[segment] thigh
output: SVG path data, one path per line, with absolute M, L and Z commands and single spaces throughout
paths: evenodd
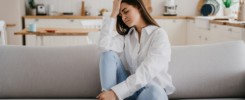
M 146 86 L 145 87 L 138 96 L 137 99 L 138 100 L 168 100 L 168 97 L 166 93 L 163 88 L 158 85 L 154 84 L 150 84 Z
M 136 92 L 131 96 L 123 100 L 136 100 L 141 92 L 143 91 L 145 87 L 142 88 Z

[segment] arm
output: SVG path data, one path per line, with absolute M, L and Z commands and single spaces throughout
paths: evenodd
M 167 72 L 168 68 L 168 64 L 170 60 L 171 53 L 171 49 L 167 34 L 166 33 L 165 31 L 161 29 L 162 30 L 158 30 L 157 34 L 154 37 L 154 39 L 150 47 L 147 55 L 143 62 L 140 64 L 135 73 L 135 74 L 130 75 L 125 81 L 113 87 L 112 88 L 112 89 L 117 95 L 119 99 L 123 99 L 131 95 L 135 92 L 141 88 L 145 86 L 155 78 L 161 71 Z
M 124 41 L 124 36 L 122 36 L 115 32 L 113 32 L 114 27 L 116 22 L 116 18 L 119 13 L 120 6 L 121 0 L 114 0 L 113 5 L 113 10 L 110 17 L 109 16 L 104 18 L 102 27 L 101 32 L 101 34 L 99 40 L 99 46 L 101 50 L 102 48 L 102 51 L 105 51 L 112 50 L 119 53 L 123 51 Z

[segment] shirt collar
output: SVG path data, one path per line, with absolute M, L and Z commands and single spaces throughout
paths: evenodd
M 158 27 L 154 25 L 149 25 L 144 28 L 142 29 L 146 30 L 147 34 L 150 35 L 153 31 L 157 29 Z
M 143 33 L 144 29 L 149 36 L 154 30 L 158 28 L 158 26 L 153 25 L 149 25 L 145 27 L 142 29 L 142 31 Z M 135 27 L 132 27 L 129 32 L 130 34 L 135 33 L 132 31 L 136 31 Z

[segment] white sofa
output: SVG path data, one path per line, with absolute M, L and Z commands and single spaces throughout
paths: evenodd
M 77 46 L 55 47 L 34 47 L 12 46 L 0 46 L 0 99 L 58 99 L 60 98 L 65 99 L 94 99 L 100 91 L 99 68 L 98 66 L 99 62 L 99 53 L 95 45 L 89 45 L 85 46 Z M 172 47 L 172 58 L 169 71 L 173 78 L 173 82 L 177 89 L 175 93 L 169 96 L 172 99 L 201 100 L 245 100 L 245 45 L 243 41 L 235 41 L 229 42 L 203 45 L 177 46 Z

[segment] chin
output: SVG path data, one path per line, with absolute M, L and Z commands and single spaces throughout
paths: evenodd
M 135 25 L 131 24 L 125 24 L 129 27 L 133 27 Z
M 127 25 L 129 27 L 133 27 L 134 26 L 133 23 L 125 23 L 124 21 L 125 25 Z

